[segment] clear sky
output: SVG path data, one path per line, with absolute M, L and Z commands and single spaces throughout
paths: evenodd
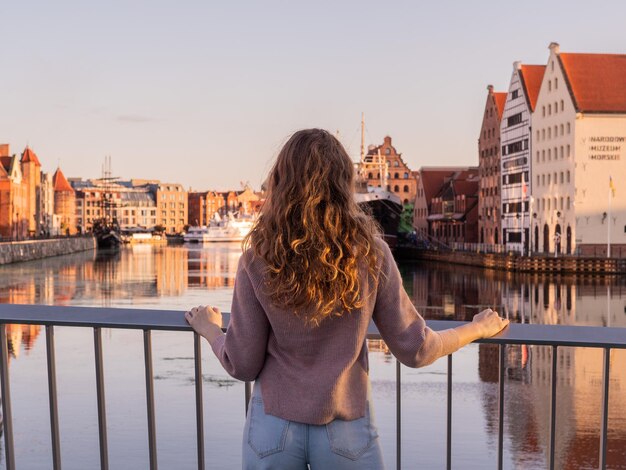
M 283 141 L 296 129 L 317 126 L 337 132 L 356 160 L 359 150 L 360 112 L 366 113 L 366 143 L 381 143 L 387 133 L 410 166 L 477 165 L 477 141 L 488 83 L 500 91 L 507 90 L 514 60 L 545 64 L 550 41 L 559 42 L 563 52 L 595 52 L 626 53 L 626 1 L 583 1 L 375 1 L 357 0 L 313 1 L 115 1 L 1 1 L 0 6 L 0 143 L 9 143 L 16 154 L 28 144 L 37 152 L 45 171 L 53 171 L 59 163 L 67 176 L 99 177 L 105 155 L 112 155 L 113 174 L 124 178 L 154 178 L 199 189 L 234 189 L 247 180 L 257 189 Z

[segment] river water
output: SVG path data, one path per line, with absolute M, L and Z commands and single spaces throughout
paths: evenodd
M 211 304 L 228 312 L 240 249 L 236 243 L 204 246 L 160 246 L 140 245 L 124 248 L 118 255 L 84 253 L 0 267 L 0 302 L 11 303 L 143 308 L 185 310 L 194 305 Z M 626 281 L 623 277 L 587 278 L 520 276 L 493 271 L 438 264 L 400 264 L 406 290 L 426 318 L 469 319 L 484 307 L 494 307 L 515 322 L 626 327 Z M 110 469 L 149 468 L 142 331 L 105 330 L 103 336 Z M 453 469 L 494 469 L 497 461 L 497 347 L 472 344 L 453 355 Z M 546 469 L 549 418 L 550 350 L 544 347 L 509 346 L 506 355 L 504 467 L 514 469 Z M 191 333 L 153 332 L 153 347 L 158 455 L 160 468 L 196 469 L 193 341 Z M 65 469 L 99 468 L 99 457 L 93 338 L 90 328 L 55 328 L 62 459 Z M 601 409 L 602 351 L 592 349 L 559 348 L 556 468 L 571 469 L 597 468 Z M 16 463 L 19 469 L 51 469 L 51 454 L 44 330 L 37 326 L 8 326 Z M 445 469 L 446 429 L 446 359 L 442 359 L 423 369 L 402 368 L 402 468 Z M 240 466 L 240 438 L 244 421 L 244 385 L 227 377 L 205 343 L 203 351 L 205 429 L 207 468 L 234 469 Z M 395 361 L 378 343 L 370 346 L 371 381 L 380 437 L 387 466 L 395 469 L 396 430 L 395 415 Z M 608 468 L 626 470 L 626 351 L 613 351 L 611 367 Z M 0 444 L 0 468 L 4 468 L 4 440 Z

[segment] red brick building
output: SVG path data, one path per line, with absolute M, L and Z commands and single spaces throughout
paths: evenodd
M 464 242 L 473 243 L 478 241 L 478 191 L 479 185 L 478 168 L 473 167 L 421 168 L 414 214 L 414 225 L 417 229 L 419 238 L 430 243 L 439 243 Z
M 22 155 L 20 162 L 23 178 L 23 182 L 26 186 L 25 213 L 28 214 L 28 232 L 33 235 L 39 233 L 41 221 L 41 212 L 39 190 L 40 192 L 42 174 L 41 169 L 41 164 L 35 152 L 27 146 Z
M 74 190 L 59 167 L 53 175 L 54 195 L 54 213 L 60 218 L 60 229 L 62 234 L 73 235 L 77 233 L 76 214 L 76 196 Z
M 203 192 L 188 192 L 188 220 L 190 225 L 197 226 L 206 226 L 213 218 L 215 213 L 220 211 L 222 207 L 224 207 L 226 203 L 222 194 L 214 191 L 207 191 Z
M 10 155 L 10 146 L 3 143 L 0 147 L 0 236 L 7 238 L 23 238 L 38 233 L 40 229 L 39 224 L 41 217 L 39 202 L 39 191 L 41 184 L 41 165 L 35 153 L 27 146 L 19 160 L 17 155 Z
M 480 186 L 478 196 L 478 217 L 479 243 L 496 244 L 502 243 L 501 230 L 501 194 L 500 161 L 500 146 L 501 142 L 500 135 L 501 120 L 506 100 L 507 93 L 501 92 L 494 92 L 493 85 L 488 85 L 488 91 L 478 143 Z

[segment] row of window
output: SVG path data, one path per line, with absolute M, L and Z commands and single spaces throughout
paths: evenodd
M 502 165 L 504 169 L 507 169 L 522 166 L 527 164 L 528 162 L 528 158 L 526 157 L 516 157 L 518 158 L 513 158 L 506 161 Z
M 518 184 L 524 182 L 528 183 L 529 179 L 529 171 L 520 172 L 507 174 L 502 176 L 502 185 L 513 184 Z
M 491 128 L 483 131 L 483 139 L 495 137 L 496 135 L 496 130 L 495 128 Z
M 498 211 L 496 207 L 484 207 L 482 213 L 483 211 L 483 214 L 488 220 L 491 216 L 493 212 L 493 218 L 497 220 L 498 215 Z
M 561 136 L 565 135 L 565 131 L 566 129 L 568 136 L 571 132 L 571 123 L 567 122 L 565 127 L 564 124 L 560 124 L 560 126 L 554 125 L 553 127 L 549 127 L 536 131 L 536 135 L 537 141 L 543 141 L 547 139 L 551 139 L 552 137 L 556 138 L 560 135 Z
M 560 145 L 560 148 L 555 147 L 552 149 L 550 148 L 541 150 L 536 152 L 536 162 L 545 162 L 547 156 L 547 161 L 567 158 L 569 159 L 571 156 L 571 148 L 569 144 L 565 147 Z
M 141 225 L 145 227 L 154 226 L 156 225 L 156 220 L 154 219 L 150 219 L 144 218 L 139 221 L 137 221 L 133 218 L 123 218 L 122 221 L 122 225 L 130 225 L 132 226 Z
M 539 198 L 537 201 L 537 206 L 533 208 L 537 211 L 564 210 L 570 210 L 571 206 L 571 200 L 569 196 L 565 197 L 553 197 Z M 509 214 L 528 213 L 530 209 L 529 205 L 529 201 L 519 201 L 515 202 L 502 203 L 503 214 Z M 491 208 L 485 207 L 482 211 L 485 216 L 489 218 L 493 210 L 494 215 L 498 214 L 496 208 Z
M 461 240 L 465 235 L 465 228 L 464 224 L 454 223 L 453 224 L 445 223 L 434 227 L 433 230 L 434 236 L 440 238 L 455 238 Z
M 507 203 L 503 204 L 503 213 L 508 214 L 512 214 L 529 213 L 529 201 L 519 202 Z
M 522 121 L 522 114 L 521 112 L 507 118 L 507 127 L 509 127 L 520 124 Z
M 529 139 L 524 139 L 502 146 L 502 153 L 503 157 L 511 154 L 520 152 L 526 150 L 528 150 L 529 146 Z
M 406 171 L 403 175 L 403 179 L 409 179 L 409 173 L 407 172 Z M 399 175 L 399 173 L 394 173 L 394 175 L 393 179 L 401 179 Z M 374 179 L 373 177 L 373 173 L 369 172 L 371 173 L 368 173 L 368 179 Z M 380 173 L 377 173 L 376 175 L 376 179 L 379 179 L 380 177 Z M 391 175 L 389 172 L 386 178 L 391 179 Z
M 484 157 L 493 156 L 497 156 L 498 148 L 497 146 L 493 147 L 488 148 L 490 149 L 485 149 L 481 151 L 481 157 L 486 158 Z
M 556 76 L 554 79 L 554 90 L 557 90 L 558 88 L 558 79 Z M 552 91 L 552 80 L 549 80 L 548 83 L 548 91 Z
M 175 200 L 184 201 L 186 198 L 186 194 L 182 194 L 178 195 L 178 199 L 175 194 L 170 194 L 168 199 L 167 195 L 168 196 L 169 195 L 161 193 L 161 200 L 164 201 L 169 199 L 175 201 Z
M 552 115 L 552 113 L 557 114 L 559 113 L 559 104 L 555 100 L 554 105 L 554 107 L 551 103 L 546 106 L 542 106 L 542 116 L 545 117 L 546 115 Z M 560 100 L 560 112 L 564 112 L 564 100 Z M 546 113 L 547 110 L 547 114 Z
M 495 187 L 491 187 L 483 188 L 481 191 L 483 197 L 488 196 L 497 196 L 498 194 L 498 188 L 496 185 Z
M 537 178 L 537 186 L 548 186 L 553 183 L 556 184 L 560 183 L 561 184 L 565 184 L 563 182 L 570 183 L 571 177 L 569 169 L 566 173 L 561 171 L 558 175 L 555 171 L 553 174 L 548 173 L 548 174 L 537 175 L 536 180 Z M 560 176 L 560 179 L 557 179 L 557 176 Z
M 565 198 L 563 197 L 558 198 L 556 197 L 551 198 L 549 197 L 545 198 L 541 198 L 538 200 L 537 209 L 539 211 L 564 210 L 570 210 L 571 206 L 571 201 L 569 196 Z
M 167 211 L 161 211 L 161 217 L 166 218 L 167 216 Z M 170 217 L 174 217 L 176 216 L 176 212 L 174 211 L 170 211 L 169 215 Z M 184 217 L 184 211 L 180 211 L 179 213 L 179 217 Z
M 175 209 L 176 207 L 176 203 L 172 202 L 170 202 L 169 205 L 170 209 Z M 161 207 L 162 209 L 166 209 L 168 207 L 167 203 L 161 203 Z M 183 203 L 179 203 L 179 209 L 185 209 L 185 204 Z

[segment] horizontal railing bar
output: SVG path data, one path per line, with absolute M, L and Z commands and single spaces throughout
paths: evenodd
M 185 321 L 181 311 L 118 308 L 78 307 L 34 305 L 0 304 L 0 324 L 11 323 L 66 326 L 161 330 L 176 331 L 191 331 L 190 327 Z M 506 344 L 549 345 L 580 347 L 593 347 L 626 349 L 626 328 L 527 324 L 512 324 L 495 337 L 477 341 L 483 343 Z M 434 330 L 441 330 L 462 325 L 467 322 L 439 320 L 428 320 L 426 324 Z M 375 325 L 371 323 L 368 330 L 368 339 L 380 339 L 380 335 Z M 228 325 L 229 313 L 223 313 L 224 325 Z

